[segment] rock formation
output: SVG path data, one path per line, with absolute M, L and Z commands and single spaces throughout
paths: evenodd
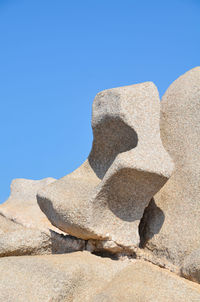
M 17 179 L 13 180 L 11 184 L 11 192 L 10 196 L 7 201 L 0 205 L 0 214 L 13 221 L 26 227 L 31 228 L 36 228 L 41 230 L 46 231 L 50 229 L 58 233 L 64 233 L 53 226 L 47 218 L 41 211 L 37 203 L 36 195 L 39 189 L 57 180 L 53 178 L 46 178 L 41 180 Z
M 159 191 L 171 175 L 173 168 L 173 163 L 162 145 L 159 128 L 160 104 L 157 89 L 153 83 L 149 82 L 130 86 L 106 90 L 98 94 L 94 100 L 93 107 L 92 125 L 94 138 L 91 152 L 87 161 L 73 173 L 62 178 L 45 187 L 38 192 L 38 202 L 42 210 L 47 216 L 54 226 L 74 236 L 84 239 L 111 240 L 121 246 L 127 247 L 139 244 L 138 227 L 145 208 L 155 193 Z
M 8 256 L 31 255 L 48 254 L 63 253 L 81 250 L 85 249 L 85 241 L 67 235 L 53 226 L 40 209 L 37 203 L 36 196 L 37 191 L 44 186 L 56 180 L 52 178 L 48 178 L 43 180 L 33 181 L 35 180 L 18 179 L 14 180 L 11 185 L 11 194 L 8 200 L 0 206 L 0 256 Z
M 0 288 L 0 302 L 44 301 L 49 302 L 158 302 L 200 302 L 200 212 L 200 67 L 191 70 L 176 80 L 169 88 L 162 99 L 160 120 L 160 102 L 157 90 L 154 84 L 150 82 L 106 90 L 98 93 L 94 100 L 92 117 L 93 139 L 92 149 L 85 163 L 72 173 L 58 180 L 50 178 L 38 181 L 19 179 L 12 182 L 11 195 L 7 201 L 0 206 Z
M 161 136 L 163 144 L 175 163 L 175 169 L 173 175 L 163 188 L 155 195 L 150 205 L 146 210 L 143 221 L 143 246 L 152 251 L 156 257 L 164 257 L 177 266 L 181 267 L 184 260 L 188 255 L 199 248 L 200 236 L 200 66 L 189 71 L 177 79 L 168 89 L 162 99 L 161 104 Z
M 15 223 L 10 220 L 5 218 L 0 215 L 0 257 L 14 256 L 31 255 L 55 254 L 66 253 L 82 250 L 85 248 L 85 243 L 83 240 L 72 237 L 73 236 L 65 235 L 65 236 L 54 232 L 54 231 L 45 232 L 38 229 L 27 228 Z
M 152 264 L 141 261 L 136 260 L 134 263 L 129 265 L 115 275 L 113 279 L 108 283 L 102 291 L 93 298 L 92 297 L 92 302 L 133 302 L 131 301 L 138 302 L 188 302 L 195 301 L 197 302 L 200 298 L 199 286 L 197 286 L 191 282 L 187 282 L 182 278 L 180 278 L 175 275 Z
M 85 252 L 76 252 L 76 253 L 61 255 L 33 256 L 9 257 L 0 259 L 0 275 L 2 276 L 0 282 L 0 302 L 61 302 L 59 301 L 68 302 L 91 302 L 91 297 L 101 290 L 114 276 L 120 269 L 124 268 L 126 264 L 122 262 L 118 262 L 108 259 L 103 259 Z
M 0 274 L 5 277 L 0 281 L 0 301 L 19 302 L 39 302 L 43 301 L 48 302 L 83 302 L 133 302 L 172 302 L 200 302 L 200 293 L 199 286 L 194 283 L 173 274 L 143 261 L 135 260 L 131 263 L 124 261 L 115 261 L 108 259 L 95 256 L 85 252 L 77 252 L 66 255 L 60 255 L 9 257 L 0 259 Z

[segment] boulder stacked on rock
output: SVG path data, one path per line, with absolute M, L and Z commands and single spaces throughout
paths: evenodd
M 141 84 L 106 90 L 97 95 L 93 104 L 92 126 L 94 139 L 92 149 L 87 161 L 74 172 L 50 184 L 39 191 L 37 196 L 40 207 L 47 216 L 54 226 L 72 235 L 82 239 L 109 240 L 123 247 L 138 246 L 140 241 L 138 227 L 145 208 L 155 193 L 159 191 L 171 175 L 173 168 L 173 164 L 168 154 L 163 147 L 160 137 L 159 125 L 160 109 L 160 103 L 157 89 L 153 83 L 149 82 Z
M 19 179 L 12 182 L 11 196 L 0 208 L 0 301 L 9 302 L 37 301 L 54 302 L 168 302 L 200 302 L 200 242 L 200 66 L 188 72 L 176 80 L 166 92 L 161 103 L 155 85 L 151 82 L 101 91 L 95 98 L 93 105 L 92 125 L 94 138 L 91 152 L 85 163 L 72 173 L 58 180 L 50 178 L 38 181 Z
M 50 229 L 55 231 L 58 233 L 62 233 L 62 231 L 54 227 L 40 209 L 37 203 L 36 195 L 38 191 L 42 188 L 55 181 L 57 179 L 51 178 L 47 178 L 40 180 L 18 179 L 13 180 L 11 184 L 11 193 L 7 201 L 0 205 L 0 214 L 13 221 L 26 227 L 31 228 L 36 228 L 41 230 L 46 231 Z
M 37 191 L 48 184 L 49 184 L 56 180 L 52 178 L 42 179 L 37 181 L 24 179 L 17 179 L 12 182 L 11 187 L 11 194 L 8 200 L 0 206 L 0 256 L 7 256 L 32 255 L 47 254 L 64 253 L 74 251 L 82 250 L 86 247 L 84 241 L 65 234 L 60 230 L 54 227 L 40 209 L 37 203 L 36 196 Z

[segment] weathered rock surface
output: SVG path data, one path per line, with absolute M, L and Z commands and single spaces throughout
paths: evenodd
M 66 253 L 85 249 L 85 241 L 81 240 L 68 235 L 65 236 L 61 234 L 56 233 L 53 231 L 42 231 L 38 229 L 27 228 L 8 219 L 0 215 L 0 257 L 12 256 L 31 255 L 53 254 L 62 253 Z
M 124 261 L 116 261 L 106 258 L 97 257 L 87 252 L 78 252 L 70 254 L 58 255 L 8 257 L 0 259 L 0 273 L 1 277 L 0 286 L 0 301 L 9 302 L 37 301 L 54 302 L 113 302 L 117 301 L 132 302 L 172 302 L 199 302 L 200 298 L 200 286 L 194 283 L 149 263 L 140 260 Z
M 193 283 L 183 278 L 178 277 L 172 273 L 160 268 L 146 262 L 140 261 L 137 260 L 135 263 L 131 264 L 118 273 L 108 285 L 104 289 L 101 293 L 97 294 L 92 300 L 92 302 L 139 302 L 200 302 L 200 286 Z
M 55 181 L 57 179 L 51 178 L 47 178 L 40 180 L 18 179 L 13 180 L 11 184 L 11 192 L 10 196 L 7 201 L 0 205 L 0 214 L 26 227 L 31 228 L 36 228 L 45 231 L 50 229 L 55 231 L 58 233 L 63 233 L 59 229 L 55 228 L 40 209 L 37 202 L 36 195 L 38 190 Z
M 161 127 L 163 146 L 160 137 L 159 118 L 160 104 L 157 89 L 152 83 L 145 83 L 103 91 L 96 96 L 93 106 L 92 124 L 94 137 L 92 149 L 87 161 L 73 173 L 58 180 L 49 178 L 39 181 L 19 179 L 12 182 L 11 195 L 7 202 L 0 206 L 0 258 L 0 297 L 0 301 L 7 302 L 39 301 L 52 302 L 172 302 L 200 302 L 200 284 L 200 250 L 199 246 L 200 230 L 200 76 L 200 67 L 188 72 L 172 84 L 163 98 L 162 104 Z M 84 249 L 102 256 L 98 257 L 86 252 L 67 253 Z M 165 184 L 174 169 L 170 154 L 175 163 L 175 170 L 171 179 Z M 45 255 L 60 253 L 64 255 Z M 50 220 L 41 212 L 40 207 Z M 38 199 L 39 207 L 36 200 L 36 193 Z M 63 232 L 72 234 L 66 236 Z M 102 258 L 106 256 L 114 259 Z M 178 273 L 176 275 L 168 270 Z
M 143 246 L 152 251 L 156 257 L 164 257 L 181 268 L 183 262 L 186 257 L 199 248 L 200 230 L 200 66 L 189 71 L 177 79 L 168 89 L 163 97 L 161 104 L 161 136 L 164 146 L 172 158 L 175 164 L 175 170 L 171 178 L 159 192 L 155 196 L 150 205 L 145 212 L 142 225 L 142 240 Z
M 83 302 L 90 301 L 91 297 L 102 289 L 113 277 L 118 271 L 124 268 L 127 263 L 117 262 L 112 260 L 94 256 L 86 252 L 71 253 L 73 254 L 61 255 L 14 257 L 2 258 L 0 260 L 0 274 L 1 278 L 0 285 L 0 301 L 5 302 L 39 302 L 43 301 L 48 302 Z
M 41 232 L 42 231 L 32 229 L 22 228 L 22 230 L 13 231 L 13 232 L 0 235 L 0 257 L 13 256 L 30 255 L 47 254 L 51 253 L 51 241 L 50 237 L 46 234 Z
M 42 251 L 48 247 L 48 245 L 46 246 L 48 240 L 46 235 L 41 233 L 39 230 L 28 229 L 0 215 L 0 257 L 6 256 L 17 255 L 21 255 L 38 253 L 39 254 L 44 252 Z
M 144 210 L 152 197 L 165 183 L 171 175 L 173 168 L 173 163 L 161 143 L 159 127 L 160 103 L 157 90 L 153 83 L 148 82 L 141 84 L 106 90 L 97 94 L 93 104 L 92 129 L 94 137 L 92 149 L 88 159 L 79 169 L 42 189 L 38 193 L 38 202 L 42 210 L 56 227 L 78 238 L 108 240 L 124 246 L 139 245 L 138 226 Z
M 181 269 L 181 274 L 185 277 L 193 281 L 200 283 L 200 248 L 196 249 L 198 250 L 195 250 L 189 255 L 185 258 Z
M 17 231 L 15 230 L 20 230 L 24 229 L 23 226 L 20 225 L 6 218 L 0 214 L 0 237 L 3 234 L 10 232 Z
M 4 203 L 0 205 L 0 257 L 11 256 L 48 254 L 63 253 L 81 250 L 85 249 L 85 242 L 81 240 L 65 234 L 61 231 L 53 226 L 44 214 L 40 209 L 37 203 L 36 196 L 37 190 L 56 180 L 51 178 L 41 180 L 37 180 L 17 179 L 12 181 L 11 188 L 11 194 L 8 200 Z

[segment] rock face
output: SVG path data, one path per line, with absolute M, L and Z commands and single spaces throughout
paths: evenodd
M 38 229 L 27 228 L 8 219 L 0 215 L 0 257 L 14 256 L 31 255 L 54 254 L 63 253 L 67 253 L 71 252 L 85 249 L 85 241 L 81 240 L 68 235 L 64 235 L 56 233 L 53 231 L 45 232 Z
M 0 215 L 0 257 L 15 255 L 21 255 L 42 254 L 46 252 L 49 247 L 48 236 L 38 230 L 28 229 L 18 224 L 13 222 L 6 218 Z
M 200 283 L 200 248 L 199 248 L 195 250 L 190 254 L 190 255 L 185 258 L 182 266 L 181 271 L 182 276 L 183 276 L 193 281 Z
M 38 302 L 42 301 L 49 302 L 53 301 L 58 302 L 122 302 L 120 301 L 129 302 L 142 302 L 172 302 L 199 302 L 200 298 L 200 287 L 194 283 L 186 280 L 166 271 L 144 261 L 134 260 L 131 264 L 127 261 L 116 261 L 106 258 L 97 257 L 87 252 L 78 252 L 66 255 L 57 255 L 16 257 L 0 258 L 0 274 L 2 277 L 0 283 L 0 301 L 9 302 L 16 302 L 31 301 Z
M 11 189 L 11 195 L 7 201 L 4 204 L 0 205 L 0 257 L 26 255 L 33 255 L 63 253 L 81 250 L 85 249 L 85 242 L 81 240 L 65 234 L 61 231 L 53 226 L 51 224 L 40 209 L 37 203 L 36 196 L 37 190 L 55 180 L 51 178 L 37 181 L 22 179 L 17 179 L 12 182 Z
M 0 236 L 6 233 L 12 232 L 18 230 L 22 230 L 23 228 L 24 227 L 20 225 L 15 223 L 12 221 L 6 218 L 0 214 Z
M 50 229 L 55 231 L 59 233 L 63 233 L 59 229 L 55 228 L 50 222 L 40 209 L 37 203 L 36 195 L 38 190 L 55 181 L 57 179 L 51 178 L 47 178 L 40 180 L 18 179 L 13 180 L 11 184 L 11 192 L 10 196 L 7 201 L 0 205 L 0 214 L 26 227 L 31 228 L 36 228 L 41 230 L 46 231 Z
M 107 90 L 97 94 L 93 104 L 92 126 L 94 139 L 92 149 L 87 161 L 72 174 L 68 175 L 40 190 L 37 196 L 40 207 L 52 223 L 58 228 L 76 237 L 86 239 L 96 239 L 113 241 L 119 245 L 128 246 L 139 244 L 138 226 L 145 208 L 154 194 L 159 191 L 171 175 L 173 168 L 173 163 L 161 143 L 159 127 L 160 104 L 157 90 L 152 82 Z
M 150 205 L 145 212 L 143 220 L 142 233 L 143 246 L 152 251 L 156 257 L 164 257 L 176 265 L 181 267 L 185 257 L 199 248 L 200 230 L 200 66 L 189 71 L 176 80 L 167 90 L 161 102 L 161 136 L 164 146 L 172 158 L 175 164 L 175 170 L 171 178 L 166 184 L 155 196 Z
M 151 264 L 141 261 L 136 261 L 136 262 L 128 266 L 118 273 L 108 285 L 104 288 L 102 292 L 96 295 L 92 300 L 92 302 L 134 302 L 190 302 L 196 302 L 200 301 L 200 287 L 191 282 L 187 281 L 182 278 L 180 278 L 175 275 L 157 267 Z
M 58 180 L 50 178 L 38 181 L 19 179 L 12 182 L 10 198 L 0 208 L 0 302 L 41 302 L 155 302 L 200 302 L 200 263 L 200 76 L 200 67 L 188 72 L 172 84 L 163 97 L 161 115 L 161 130 L 163 145 L 161 141 L 159 121 L 160 105 L 157 89 L 151 82 L 107 90 L 97 94 L 93 104 L 92 126 L 94 137 L 92 149 L 86 162 L 74 172 Z M 172 159 L 176 165 L 172 175 L 174 165 Z M 80 252 L 76 250 L 88 250 Z
M 25 302 L 30 301 L 39 302 L 43 301 L 48 302 L 89 302 L 92 296 L 100 291 L 112 278 L 117 272 L 125 267 L 125 263 L 113 261 L 109 259 L 104 259 L 100 257 L 94 256 L 86 252 L 71 253 L 73 254 L 63 255 L 12 257 L 4 258 L 0 259 L 0 273 L 1 277 L 0 286 L 0 301 L 9 302 Z

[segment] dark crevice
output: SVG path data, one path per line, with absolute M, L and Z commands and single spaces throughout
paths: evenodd
M 104 251 L 93 251 L 92 254 L 93 254 L 100 257 L 105 258 L 109 258 L 113 260 L 118 260 L 118 255 L 116 254 L 110 253 L 112 252 Z
M 149 240 L 156 234 L 158 234 L 164 222 L 165 216 L 163 212 L 156 204 L 154 198 L 152 198 L 148 206 L 145 208 L 144 213 L 139 225 L 139 230 L 140 242 L 139 246 L 140 248 L 144 248 Z

